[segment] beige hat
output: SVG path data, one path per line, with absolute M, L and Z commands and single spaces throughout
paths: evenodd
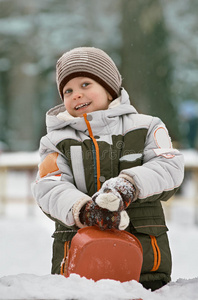
M 120 95 L 120 91 L 122 80 L 121 76 L 115 64 L 111 58 L 102 50 L 97 48 L 91 47 L 79 47 L 65 53 L 61 56 L 57 62 L 56 69 L 56 80 L 59 93 L 63 100 L 63 89 L 66 83 L 73 78 L 78 77 L 87 77 L 91 78 L 96 81 L 106 89 L 114 99 Z

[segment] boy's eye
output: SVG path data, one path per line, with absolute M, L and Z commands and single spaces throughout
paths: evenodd
M 82 85 L 82 87 L 86 87 L 91 84 L 87 82 L 84 82 Z
M 66 91 L 65 89 L 65 94 L 68 94 L 72 92 L 72 89 L 67 89 Z

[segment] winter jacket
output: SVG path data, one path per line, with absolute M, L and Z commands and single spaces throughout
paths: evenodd
M 133 180 L 138 195 L 127 209 L 130 220 L 130 225 L 126 230 L 138 237 L 143 247 L 143 263 L 140 281 L 161 280 L 165 282 L 170 281 L 171 267 L 171 255 L 167 235 L 167 231 L 161 201 L 166 201 L 175 193 L 183 180 L 184 168 L 183 158 L 179 151 L 172 148 L 172 143 L 165 126 L 159 118 L 137 113 L 134 107 L 130 104 L 129 97 L 126 91 L 122 89 L 121 96 L 112 102 L 107 110 L 93 112 L 80 118 L 73 118 L 66 112 L 63 104 L 57 106 L 49 111 L 46 116 L 47 134 L 41 139 L 40 148 L 41 161 L 37 178 L 32 187 L 33 194 L 43 212 L 56 222 L 56 229 L 53 235 L 54 239 L 53 273 L 59 273 L 59 268 L 63 255 L 63 242 L 71 240 L 77 231 L 72 212 L 73 205 L 82 199 L 88 199 L 101 187 L 102 183 L 110 178 L 118 176 L 129 177 Z

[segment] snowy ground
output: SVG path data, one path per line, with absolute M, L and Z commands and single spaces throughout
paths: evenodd
M 141 298 L 144 300 L 158 300 L 169 299 L 177 300 L 198 299 L 198 226 L 195 225 L 195 203 L 186 197 L 185 199 L 176 199 L 169 201 L 165 208 L 168 222 L 170 243 L 173 256 L 173 267 L 172 282 L 158 291 L 152 292 L 145 289 L 138 283 L 133 281 L 124 283 L 111 280 L 103 280 L 96 282 L 91 281 L 73 274 L 67 279 L 62 276 L 54 275 L 50 275 L 51 261 L 51 250 L 52 242 L 51 235 L 54 229 L 54 223 L 45 216 L 35 204 L 31 206 L 24 203 L 11 203 L 6 206 L 5 215 L 0 217 L 0 239 L 1 243 L 0 252 L 0 299 L 97 299 L 95 300 L 128 299 L 126 300 Z M 9 178 L 9 186 L 13 186 L 9 196 L 14 198 L 17 189 L 17 196 L 23 197 L 23 193 L 26 187 L 16 180 L 20 177 L 13 174 L 14 178 Z M 192 190 L 191 186 L 187 186 L 187 190 Z M 20 192 L 18 188 L 20 185 Z

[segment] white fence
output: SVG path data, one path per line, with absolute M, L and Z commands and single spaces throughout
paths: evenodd
M 0 213 L 2 216 L 5 212 L 5 208 L 6 204 L 12 201 L 16 202 L 19 201 L 24 201 L 28 204 L 34 204 L 33 198 L 31 192 L 31 183 L 35 178 L 38 169 L 39 159 L 39 155 L 38 151 L 34 152 L 26 152 L 4 153 L 0 153 Z

